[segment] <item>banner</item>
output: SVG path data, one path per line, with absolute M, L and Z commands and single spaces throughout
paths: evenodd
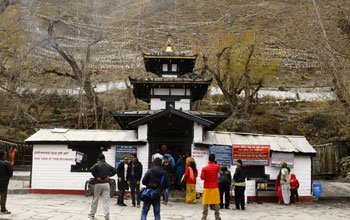
M 232 148 L 232 157 L 234 164 L 238 159 L 242 160 L 244 166 L 245 165 L 269 166 L 270 146 L 271 145 L 254 145 L 238 144 L 234 144 Z
M 226 162 L 227 164 L 228 169 L 231 165 L 232 151 L 232 147 L 227 145 L 209 145 L 209 154 L 214 154 L 216 159 L 216 161 L 219 166 L 221 166 L 223 162 Z
M 116 152 L 115 165 L 116 169 L 121 161 L 122 162 L 124 156 L 126 156 L 130 157 L 130 154 L 133 153 L 137 153 L 137 147 L 135 146 L 127 146 L 117 145 L 116 148 Z
M 193 146 L 192 155 L 192 156 L 195 160 L 197 167 L 198 171 L 198 175 L 196 185 L 196 191 L 199 192 L 203 192 L 203 180 L 200 179 L 201 172 L 203 167 L 207 165 L 208 165 L 208 159 L 209 155 L 208 148 L 194 147 Z
M 271 159 L 271 166 L 274 167 L 281 167 L 281 165 L 283 162 L 287 163 L 287 165 L 291 168 L 295 167 L 294 166 L 294 153 L 288 153 L 276 152 L 272 152 Z

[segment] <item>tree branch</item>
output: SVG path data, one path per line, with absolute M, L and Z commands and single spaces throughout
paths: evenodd
M 74 74 L 76 75 L 76 78 L 81 77 L 82 77 L 82 71 L 79 67 L 77 63 L 73 57 L 64 50 L 63 49 L 57 42 L 55 38 L 53 37 L 53 33 L 54 25 L 58 23 L 60 21 L 52 21 L 54 22 L 49 22 L 48 33 L 48 42 L 64 59 L 65 60 L 68 62 L 72 69 Z M 79 76 L 78 75 L 79 73 Z
M 67 77 L 71 78 L 75 80 L 77 80 L 77 77 L 75 75 L 67 73 L 68 72 L 61 72 L 55 69 L 50 69 L 52 70 L 45 70 L 39 73 L 42 74 L 51 74 L 51 73 L 56 75 L 59 76 Z
M 3 0 L 0 4 L 0 14 L 4 12 L 10 4 L 10 1 L 8 0 Z

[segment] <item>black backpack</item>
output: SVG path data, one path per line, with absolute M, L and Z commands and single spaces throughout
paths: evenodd
M 229 174 L 226 172 L 230 172 L 228 171 L 223 171 L 225 172 L 220 172 L 220 176 L 219 181 L 220 184 L 229 184 L 231 183 L 231 179 Z

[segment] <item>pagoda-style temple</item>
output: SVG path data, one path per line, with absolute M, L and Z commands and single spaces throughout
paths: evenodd
M 304 136 L 255 134 L 217 131 L 212 131 L 230 115 L 226 113 L 196 111 L 193 107 L 195 102 L 203 98 L 212 82 L 211 78 L 192 77 L 197 55 L 176 52 L 171 38 L 169 37 L 165 51 L 143 55 L 146 71 L 152 73 L 155 77 L 129 77 L 135 97 L 147 103 L 149 109 L 126 111 L 113 111 L 112 115 L 123 130 L 98 130 L 56 129 L 41 129 L 27 139 L 25 143 L 33 145 L 33 154 L 30 192 L 37 193 L 54 193 L 83 194 L 86 181 L 91 178 L 90 167 L 95 163 L 98 154 L 103 153 L 107 162 L 117 167 L 123 156 L 132 153 L 137 153 L 138 159 L 143 165 L 143 174 L 147 171 L 151 164 L 151 156 L 161 148 L 164 152 L 163 145 L 167 146 L 166 150 L 177 158 L 181 155 L 190 155 L 195 159 L 200 177 L 201 169 L 208 164 L 208 157 L 210 153 L 215 154 L 218 165 L 226 161 L 233 175 L 235 168 L 235 160 L 242 159 L 247 168 L 248 178 L 246 185 L 246 194 L 249 201 L 257 201 L 259 197 L 267 201 L 272 201 L 276 196 L 276 192 L 262 192 L 258 195 L 259 190 L 264 191 L 267 183 L 274 182 L 279 172 L 281 162 L 286 162 L 291 167 L 291 171 L 298 177 L 300 183 L 299 194 L 300 201 L 312 201 L 311 179 L 312 163 L 312 158 L 316 153 Z M 197 177 L 196 192 L 203 192 L 203 181 Z
M 203 98 L 212 82 L 212 78 L 188 77 L 193 75 L 193 71 L 197 56 L 192 54 L 186 53 L 175 52 L 171 37 L 169 35 L 165 51 L 161 52 L 151 53 L 143 55 L 146 71 L 154 74 L 155 76 L 151 78 L 147 77 L 130 77 L 130 83 L 132 84 L 135 97 L 148 103 L 148 110 L 124 111 L 116 111 L 112 113 L 115 119 L 123 129 L 138 129 L 139 126 L 147 126 L 147 138 L 149 145 L 149 159 L 161 145 L 166 145 L 171 152 L 191 155 L 191 147 L 193 143 L 195 129 L 201 132 L 208 130 L 213 130 L 223 121 L 229 116 L 229 114 L 216 112 L 202 112 L 193 110 L 193 104 Z

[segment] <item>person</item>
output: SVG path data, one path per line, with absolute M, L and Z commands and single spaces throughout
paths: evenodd
M 9 150 L 9 161 L 12 167 L 14 166 L 15 158 L 16 153 L 17 155 L 17 150 L 15 146 L 12 146 Z
M 159 148 L 157 148 L 156 151 L 156 153 L 152 155 L 152 158 L 151 158 L 153 162 L 155 158 L 161 158 L 159 159 L 163 160 L 163 156 L 160 152 Z
M 110 191 L 110 187 L 109 180 L 110 182 L 110 177 L 114 176 L 117 172 L 117 169 L 116 169 L 107 163 L 106 163 L 104 154 L 99 154 L 98 157 L 98 162 L 90 168 L 90 173 L 94 176 L 95 180 L 94 191 L 94 196 L 91 205 L 91 210 L 89 214 L 89 218 L 94 219 L 96 211 L 97 211 L 98 201 L 101 196 L 102 199 L 105 218 L 107 220 L 109 219 L 109 207 Z
M 166 173 L 161 166 L 162 162 L 160 158 L 155 158 L 154 162 L 153 160 L 154 167 L 147 171 L 144 176 L 141 183 L 147 187 L 160 187 L 165 190 L 168 186 L 168 178 Z M 144 201 L 141 214 L 141 220 L 146 220 L 151 204 L 153 207 L 153 209 L 155 220 L 160 220 L 160 198 L 153 201 Z M 163 178 L 164 182 L 162 184 L 162 180 Z
M 11 212 L 6 209 L 7 193 L 9 182 L 10 179 L 13 175 L 13 170 L 11 164 L 6 160 L 7 156 L 6 151 L 4 150 L 0 150 L 0 189 L 1 201 L 1 214 L 11 214 Z
M 281 168 L 276 180 L 275 187 L 277 188 L 277 192 L 280 204 L 289 204 L 290 202 L 290 170 L 287 164 L 284 162 L 283 164 L 282 162 Z
M 118 194 L 118 198 L 117 205 L 122 206 L 127 206 L 124 202 L 124 195 L 126 190 L 128 190 L 127 176 L 128 162 L 128 156 L 124 156 L 123 159 L 123 161 L 119 164 L 117 169 L 118 181 L 118 189 L 119 193 Z
M 238 209 L 245 210 L 245 191 L 246 185 L 245 181 L 247 177 L 247 173 L 244 167 L 243 166 L 242 160 L 237 160 L 237 166 L 234 174 L 233 181 L 234 179 L 235 204 L 235 208 Z
M 172 168 L 170 164 L 169 165 L 168 157 L 166 156 L 164 156 L 163 160 L 162 167 L 167 174 L 168 180 L 167 180 L 170 187 L 170 181 L 172 174 Z M 163 200 L 163 204 L 166 205 L 168 204 L 169 194 L 169 186 L 168 188 L 163 190 L 163 196 L 162 194 Z
M 170 164 L 172 169 L 174 169 L 175 165 L 175 161 L 172 155 L 171 156 L 171 151 L 169 150 L 168 149 L 167 153 L 164 154 L 164 157 L 168 157 L 168 163 Z M 164 158 L 163 159 L 164 161 Z
M 220 170 L 220 166 L 215 163 L 215 155 L 210 153 L 209 157 L 209 161 L 208 165 L 202 168 L 201 177 L 201 178 L 204 182 L 204 190 L 202 196 L 202 201 L 203 209 L 202 220 L 206 220 L 208 213 L 208 208 L 210 204 L 215 211 L 215 219 L 217 220 L 221 220 L 219 210 L 220 197 L 219 193 L 218 184 L 218 175 Z
M 141 163 L 138 159 L 136 153 L 131 153 L 130 158 L 131 161 L 129 162 L 127 172 L 127 177 L 126 177 L 128 185 L 130 186 L 132 201 L 132 205 L 134 208 L 136 204 L 135 199 L 135 192 L 136 190 L 137 202 L 137 208 L 141 207 L 140 206 L 140 183 L 143 171 L 143 167 Z
M 186 189 L 182 187 L 182 178 L 185 172 L 185 163 L 182 157 L 180 157 L 176 165 L 175 178 L 175 189 L 180 190 Z
M 298 179 L 297 179 L 295 174 L 291 174 L 290 183 L 290 187 L 291 195 L 290 199 L 291 203 L 298 202 L 299 202 L 298 193 L 299 183 Z
M 225 162 L 223 162 L 220 170 L 219 177 L 219 182 L 220 200 L 220 207 L 222 210 L 223 206 L 223 197 L 225 194 L 225 209 L 229 209 L 230 201 L 230 192 L 231 184 L 232 180 L 231 173 L 227 168 L 227 163 Z
M 188 157 L 186 160 L 186 170 L 184 176 L 186 184 L 186 191 L 185 202 L 188 204 L 195 204 L 197 203 L 196 194 L 196 179 L 198 175 L 198 170 L 197 172 L 196 164 L 193 158 Z

